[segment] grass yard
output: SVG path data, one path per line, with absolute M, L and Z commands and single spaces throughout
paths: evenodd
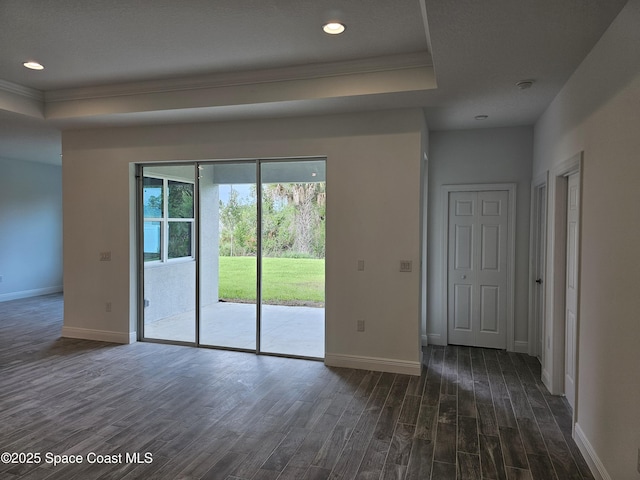
M 324 259 L 267 258 L 263 258 L 262 262 L 263 276 L 263 302 L 269 304 L 324 306 Z M 256 295 L 256 257 L 220 257 L 219 276 L 219 298 L 228 301 L 243 301 L 248 302 L 255 301 Z

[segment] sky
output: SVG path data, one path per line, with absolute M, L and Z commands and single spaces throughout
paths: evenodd
M 231 188 L 238 193 L 238 199 L 243 203 L 249 203 L 246 201 L 250 198 L 251 192 L 251 187 L 255 184 L 235 184 L 231 185 L 225 184 L 219 186 L 219 197 L 222 202 L 226 204 L 229 200 L 231 191 Z

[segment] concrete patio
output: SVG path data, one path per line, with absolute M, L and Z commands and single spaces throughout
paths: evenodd
M 270 305 L 263 305 L 261 323 L 261 351 L 265 353 L 273 353 L 302 356 L 324 358 L 324 308 Z M 249 304 L 218 302 L 202 308 L 200 316 L 201 329 L 200 334 L 200 345 L 256 350 L 256 304 Z M 145 338 L 189 342 L 195 342 L 195 309 L 181 314 L 146 323 L 144 333 Z

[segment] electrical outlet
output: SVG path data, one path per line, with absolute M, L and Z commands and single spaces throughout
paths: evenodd
M 364 260 L 358 260 L 357 265 L 357 270 L 360 271 L 364 271 L 365 269 L 365 265 Z
M 144 305 L 145 309 L 147 307 L 149 307 L 150 303 L 151 302 L 147 299 L 144 299 Z
M 363 320 L 358 320 L 357 323 L 357 331 L 360 332 L 364 332 L 365 330 L 365 321 Z
M 105 311 L 107 312 L 111 312 L 112 308 L 112 306 L 111 302 L 106 302 L 105 307 Z
M 399 271 L 402 272 L 411 272 L 412 270 L 412 261 L 408 260 L 401 260 L 400 263 L 400 267 Z
M 105 252 L 100 252 L 100 261 L 111 261 L 111 252 L 109 251 Z

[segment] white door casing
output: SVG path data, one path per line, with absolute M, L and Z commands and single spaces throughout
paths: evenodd
M 449 193 L 448 206 L 449 212 L 447 254 L 448 262 L 447 285 L 448 343 L 503 349 L 507 349 L 507 334 L 509 266 L 509 191 L 505 190 L 490 191 L 453 191 Z
M 578 277 L 579 206 L 579 174 L 575 173 L 568 177 L 567 198 L 567 220 L 566 243 L 566 286 L 565 311 L 565 395 L 570 405 L 574 408 L 575 396 L 576 355 L 577 327 L 578 293 L 577 289 Z

